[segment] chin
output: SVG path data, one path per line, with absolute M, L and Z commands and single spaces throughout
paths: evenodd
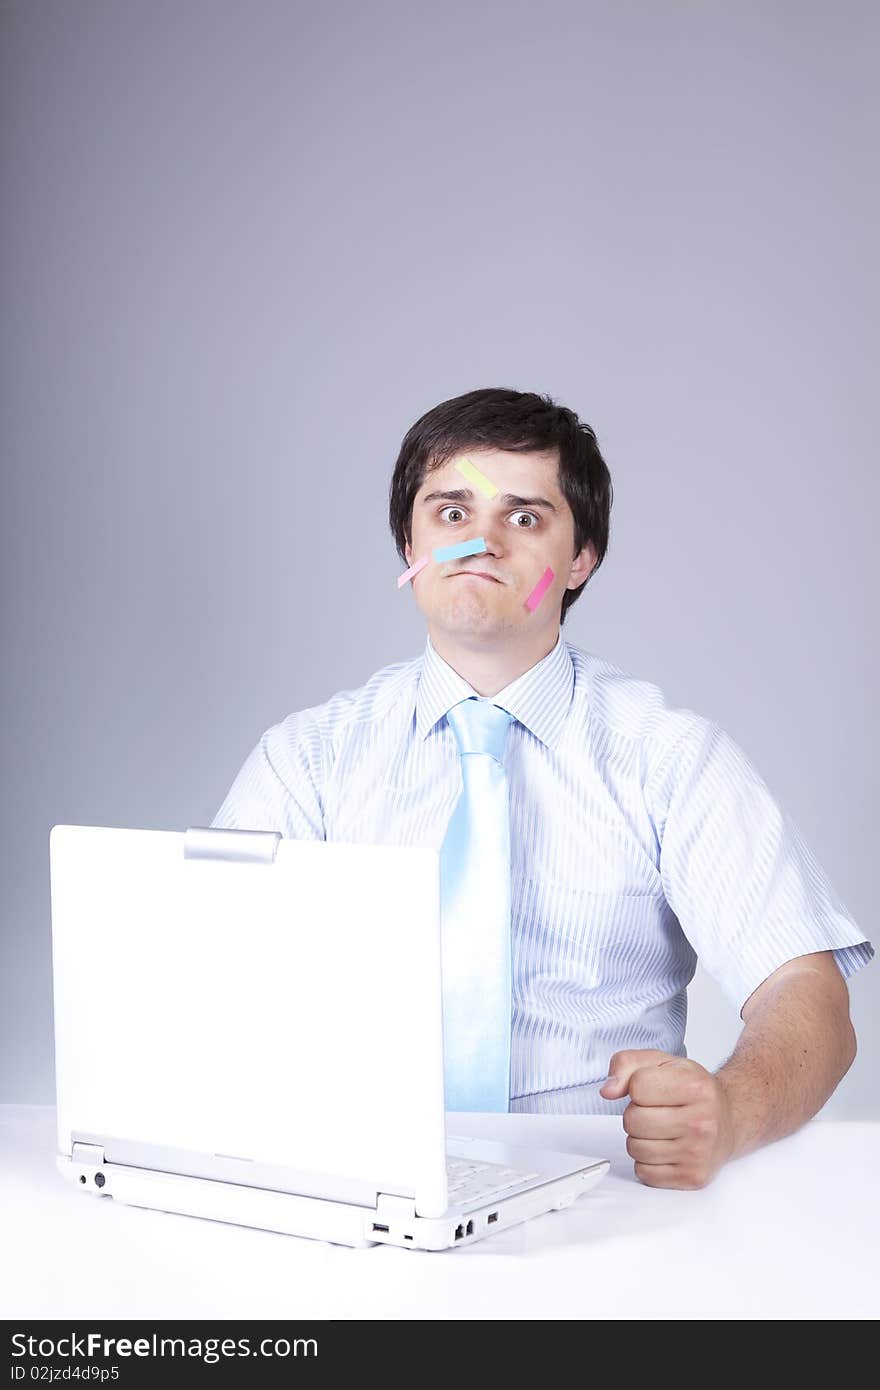
M 491 606 L 459 602 L 442 609 L 434 614 L 434 620 L 451 634 L 462 637 L 471 636 L 496 636 L 514 629 L 517 625 L 511 615 L 499 610 L 493 610 Z

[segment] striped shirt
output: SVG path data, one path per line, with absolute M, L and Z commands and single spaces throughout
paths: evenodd
M 651 1047 L 685 1057 L 686 991 L 699 959 L 737 1010 L 776 968 L 796 956 L 831 949 L 845 979 L 874 955 L 793 823 L 732 739 L 715 724 L 687 709 L 669 707 L 660 689 L 563 640 L 562 633 L 550 654 L 491 698 L 514 715 L 505 755 L 510 794 L 512 1009 L 510 1110 L 555 1113 L 621 1113 L 630 1098 L 608 1101 L 597 1094 L 615 1050 Z M 213 822 L 215 827 L 279 831 L 289 838 L 440 847 L 462 784 L 459 755 L 446 711 L 476 691 L 441 658 L 428 638 L 423 656 L 378 670 L 361 688 L 338 693 L 323 704 L 291 714 L 265 732 L 249 754 Z

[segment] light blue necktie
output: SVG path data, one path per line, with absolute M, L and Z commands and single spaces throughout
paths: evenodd
M 469 697 L 448 711 L 447 719 L 454 732 L 461 758 L 463 790 L 450 819 L 441 853 L 441 899 L 444 1045 L 446 1106 L 447 1110 L 505 1112 L 509 1109 L 511 1002 L 510 893 L 510 847 L 508 782 L 502 759 L 512 715 L 493 703 Z

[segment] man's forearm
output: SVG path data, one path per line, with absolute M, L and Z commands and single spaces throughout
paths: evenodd
M 734 1127 L 733 1158 L 795 1132 L 823 1106 L 851 1065 L 856 1054 L 856 1037 L 849 1015 L 848 991 L 841 976 L 838 984 L 807 968 L 771 983 L 748 1017 L 733 1054 L 716 1074 L 730 1102 Z

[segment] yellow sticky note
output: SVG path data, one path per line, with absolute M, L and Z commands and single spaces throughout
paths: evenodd
M 499 490 L 468 458 L 456 461 L 455 468 L 488 498 L 493 498 L 498 494 Z

